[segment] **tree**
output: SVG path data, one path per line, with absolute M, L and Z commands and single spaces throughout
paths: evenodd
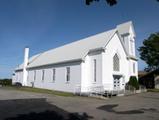
M 135 88 L 135 89 L 139 89 L 139 84 L 137 79 L 136 76 L 130 76 L 128 84 L 129 85 Z
M 142 46 L 138 49 L 140 53 L 140 58 L 146 62 L 148 66 L 145 68 L 145 71 L 151 71 L 159 68 L 159 32 L 157 33 L 152 34 L 147 38 L 149 39 L 145 39 L 143 42 L 143 46 Z
M 111 6 L 113 6 L 113 5 L 117 4 L 117 0 L 105 0 L 107 3 L 108 4 Z M 99 2 L 99 0 L 86 0 L 86 5 L 91 5 L 89 4 L 95 1 Z
M 105 0 L 107 4 L 109 4 L 111 6 L 116 5 L 118 1 L 119 0 Z M 89 4 L 95 1 L 97 1 L 97 2 L 101 0 L 86 0 L 86 5 L 91 5 Z M 158 1 L 159 3 L 159 0 L 155 0 Z

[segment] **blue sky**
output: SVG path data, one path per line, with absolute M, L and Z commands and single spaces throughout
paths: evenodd
M 118 24 L 131 20 L 134 22 L 135 30 L 137 35 L 136 40 L 136 48 L 142 45 L 143 40 L 147 38 L 150 34 L 159 31 L 159 16 L 157 11 L 159 11 L 159 3 L 154 0 L 122 0 L 115 6 L 111 7 L 105 4 L 105 0 L 101 0 L 98 2 L 93 3 L 89 6 L 85 6 L 85 0 L 0 0 L 0 78 L 6 78 L 10 77 L 15 67 L 23 61 L 23 57 L 24 47 L 29 45 L 30 51 L 30 56 L 40 52 L 54 48 L 89 36 L 95 34 L 114 28 Z M 139 60 L 139 69 L 142 70 L 145 66 L 143 61 Z M 139 56 L 137 51 L 138 58 Z

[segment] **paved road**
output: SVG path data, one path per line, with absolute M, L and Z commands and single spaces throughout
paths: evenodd
M 66 97 L 56 96 L 45 94 L 41 94 L 21 91 L 11 90 L 0 88 L 0 120 L 16 120 L 14 119 L 5 119 L 8 118 L 14 118 L 20 116 L 19 114 L 28 115 L 32 112 L 37 115 L 39 116 L 43 116 L 45 114 L 39 114 L 47 110 L 51 111 L 55 111 L 59 114 L 62 114 L 62 116 L 66 116 L 70 113 L 74 113 L 79 112 L 77 113 L 82 114 L 84 111 L 88 115 L 90 119 L 99 120 L 159 120 L 159 93 L 152 93 L 148 92 L 148 93 L 137 94 L 132 96 L 118 97 L 110 98 L 112 99 L 102 100 L 93 98 L 81 97 Z M 54 113 L 50 113 L 51 116 Z M 19 119 L 17 120 L 21 120 L 23 119 Z

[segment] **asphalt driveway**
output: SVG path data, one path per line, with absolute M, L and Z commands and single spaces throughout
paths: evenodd
M 66 119 L 71 120 L 80 118 L 84 120 L 90 119 L 99 120 L 155 120 L 159 120 L 159 93 L 151 93 L 151 92 L 133 95 L 134 96 L 115 97 L 110 99 L 104 100 L 97 99 L 93 98 L 81 97 L 67 97 L 57 96 L 46 94 L 33 93 L 29 92 L 19 91 L 0 88 L 0 120 L 32 120 L 38 118 L 38 120 L 61 120 Z

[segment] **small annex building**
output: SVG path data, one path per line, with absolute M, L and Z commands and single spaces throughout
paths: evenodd
M 139 78 L 139 83 L 149 89 L 155 89 L 153 88 L 159 89 L 159 69 L 155 69 L 157 70 L 154 70 L 150 72 L 148 72 L 144 75 L 140 77 Z

